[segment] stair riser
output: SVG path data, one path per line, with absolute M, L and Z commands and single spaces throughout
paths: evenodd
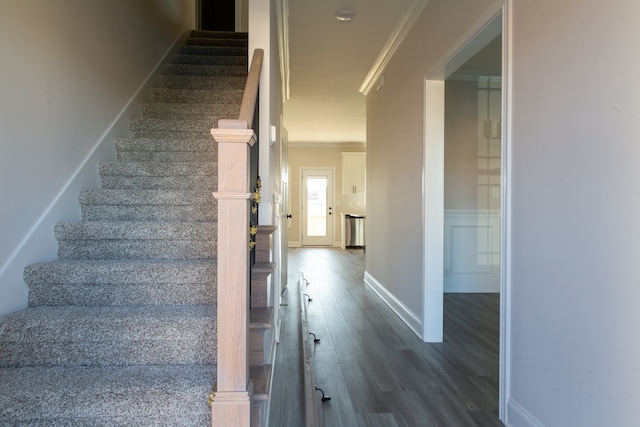
M 186 44 L 192 46 L 224 46 L 243 47 L 247 48 L 248 42 L 246 39 L 227 39 L 205 38 L 189 38 L 186 40 Z
M 117 176 L 109 175 L 101 177 L 102 188 L 107 189 L 165 189 L 178 190 L 182 189 L 187 190 L 203 190 L 214 191 L 217 187 L 217 176 L 211 176 L 186 177 L 176 176 L 159 177 L 131 176 Z
M 181 340 L 176 338 L 169 341 L 154 340 L 121 342 L 106 341 L 78 342 L 80 343 L 50 342 L 4 343 L 0 349 L 0 368 L 13 367 L 40 366 L 71 366 L 75 365 L 88 366 L 123 365 L 162 364 L 168 363 L 183 364 L 195 363 L 200 364 L 215 363 L 215 352 L 209 340 Z
M 62 240 L 58 242 L 58 259 L 63 260 L 79 260 L 84 259 L 95 260 L 100 259 L 105 260 L 132 259 L 150 260 L 154 259 L 165 260 L 184 260 L 213 259 L 216 255 L 216 242 L 200 240 L 172 240 L 167 239 L 163 240 Z
M 218 108 L 213 111 L 210 106 L 205 103 L 178 103 L 170 102 L 166 103 L 146 104 L 142 106 L 143 115 L 144 119 L 181 120 L 188 121 L 192 121 L 196 120 L 208 123 L 209 128 L 215 127 L 220 119 L 236 118 L 239 113 L 239 103 L 216 104 Z
M 216 375 L 215 367 L 206 365 L 183 366 L 179 365 L 161 365 L 157 366 L 84 367 L 56 368 L 25 368 L 0 371 L 0 384 L 12 391 L 11 398 L 3 401 L 4 405 L 0 409 L 0 418 L 4 425 L 16 426 L 97 427 L 151 426 L 158 427 L 189 426 L 202 426 L 211 425 L 211 408 L 205 403 Z
M 164 74 L 175 75 L 204 75 L 209 76 L 226 75 L 247 76 L 247 66 L 225 66 L 221 65 L 211 66 L 203 66 L 183 64 L 169 64 L 163 67 Z
M 204 222 L 211 222 L 217 220 L 217 210 L 213 203 L 209 205 L 180 206 L 130 205 L 93 205 L 85 204 L 81 205 L 82 217 L 84 221 L 151 221 L 170 222 L 181 221 Z
M 213 66 L 241 66 L 246 67 L 248 63 L 248 58 L 245 56 L 219 56 L 197 55 L 192 55 L 179 55 L 173 58 L 172 64 L 182 65 Z
M 180 75 L 162 75 L 157 87 L 163 88 L 180 89 L 227 90 L 244 90 L 246 80 L 246 76 L 214 76 L 210 77 L 206 76 Z
M 200 134 L 201 137 L 208 133 L 210 134 L 210 130 L 215 126 L 212 122 L 196 120 L 188 121 L 176 121 L 157 119 L 138 119 L 130 122 L 130 129 L 133 135 L 137 135 L 143 132 L 148 132 L 157 134 L 161 137 L 168 137 L 175 133 L 193 133 Z
M 216 105 L 225 104 L 231 104 L 229 107 L 230 111 L 238 109 L 242 100 L 243 94 L 243 90 L 227 90 L 223 91 L 200 89 L 187 90 L 187 89 L 156 88 L 152 90 L 152 101 L 160 103 L 212 103 Z M 219 108 L 215 109 L 222 116 L 224 112 Z
M 151 152 L 149 151 L 117 150 L 117 157 L 118 161 L 133 162 L 149 162 L 153 161 L 158 162 L 168 162 L 172 161 L 183 162 L 210 161 L 217 161 L 217 153 L 212 150 L 204 151 L 159 151 Z
M 149 151 L 196 151 L 200 152 L 205 151 L 210 151 L 217 152 L 217 147 L 210 134 L 205 137 L 198 139 L 161 140 L 149 139 L 135 139 L 127 140 L 121 139 L 116 142 L 116 150 Z
M 131 131 L 131 136 L 134 138 L 141 138 L 160 139 L 167 138 L 176 139 L 183 138 L 187 139 L 196 138 L 202 138 L 207 136 L 211 136 L 210 131 L 211 128 L 207 127 L 206 131 L 205 129 L 194 131 L 166 131 L 144 130 Z
M 46 263 L 34 264 L 25 268 L 24 281 L 29 285 L 39 285 L 43 284 L 58 285 L 83 285 L 87 284 L 98 285 L 111 285 L 115 284 L 131 286 L 172 284 L 178 286 L 193 284 L 200 284 L 215 287 L 215 278 L 217 271 L 216 262 L 210 262 L 112 262 L 108 263 L 98 262 L 64 262 L 54 261 Z
M 221 57 L 232 56 L 246 59 L 247 54 L 247 50 L 245 47 L 223 46 L 206 46 L 200 45 L 188 44 L 179 48 L 177 54 L 179 58 L 185 55 L 204 56 L 219 56 Z
M 248 33 L 245 32 L 221 31 L 195 30 L 192 30 L 190 34 L 190 39 L 205 39 L 236 40 L 248 40 Z
M 216 288 L 214 283 L 207 284 L 155 284 L 99 285 L 35 285 L 29 286 L 29 307 L 50 306 L 121 306 L 144 305 L 187 305 L 191 304 L 200 305 L 211 305 L 216 303 Z
M 182 163 L 174 161 L 165 163 L 143 162 L 104 162 L 99 165 L 99 174 L 104 175 L 145 176 L 150 177 L 172 176 L 181 177 L 187 176 L 198 177 L 215 176 L 217 173 L 217 164 L 212 162 L 207 163 L 202 161 Z

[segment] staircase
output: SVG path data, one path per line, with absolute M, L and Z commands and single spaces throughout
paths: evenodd
M 237 117 L 247 73 L 247 34 L 194 31 L 163 71 L 150 103 L 143 105 L 142 118 L 130 121 L 131 138 L 116 140 L 117 161 L 98 165 L 103 188 L 82 190 L 79 198 L 83 215 L 80 222 L 57 224 L 54 234 L 59 243 L 58 261 L 28 266 L 23 276 L 29 287 L 29 308 L 0 319 L 0 424 L 16 426 L 210 426 L 212 417 L 208 398 L 216 382 L 217 333 L 216 328 L 216 230 L 217 204 L 212 195 L 217 186 L 217 150 L 209 131 L 219 119 Z M 252 336 L 271 326 L 269 309 L 259 325 L 252 325 Z M 267 382 L 269 370 L 256 363 L 256 383 Z M 261 400 L 266 401 L 268 385 L 264 385 Z

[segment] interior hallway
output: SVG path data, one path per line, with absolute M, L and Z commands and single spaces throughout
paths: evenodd
M 395 426 L 426 427 L 503 426 L 498 417 L 499 294 L 445 294 L 444 343 L 424 344 L 364 283 L 364 256 L 362 250 L 348 250 L 317 248 L 289 249 L 288 287 L 283 293 L 282 328 L 273 381 L 270 423 L 271 427 L 299 427 L 304 425 L 300 348 L 298 275 L 301 271 L 309 284 L 305 291 L 313 301 L 308 302 L 309 330 L 322 340 L 313 348 L 316 383 L 332 400 L 321 404 L 321 425 L 335 427 Z

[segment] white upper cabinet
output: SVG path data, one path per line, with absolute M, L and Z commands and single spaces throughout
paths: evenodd
M 342 195 L 364 195 L 366 188 L 366 153 L 346 153 L 342 153 Z

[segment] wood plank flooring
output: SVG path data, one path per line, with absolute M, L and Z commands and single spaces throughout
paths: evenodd
M 313 301 L 307 302 L 309 330 L 322 340 L 313 347 L 315 379 L 317 384 L 332 400 L 319 404 L 321 425 L 327 427 L 486 427 L 503 426 L 498 417 L 499 296 L 495 294 L 445 294 L 444 343 L 424 344 L 364 283 L 364 255 L 362 250 L 348 250 L 315 248 L 289 249 L 289 286 L 283 293 L 281 336 L 277 352 L 271 400 L 270 427 L 298 427 L 304 425 L 303 383 L 301 375 L 298 275 L 302 271 L 308 283 L 305 291 Z

